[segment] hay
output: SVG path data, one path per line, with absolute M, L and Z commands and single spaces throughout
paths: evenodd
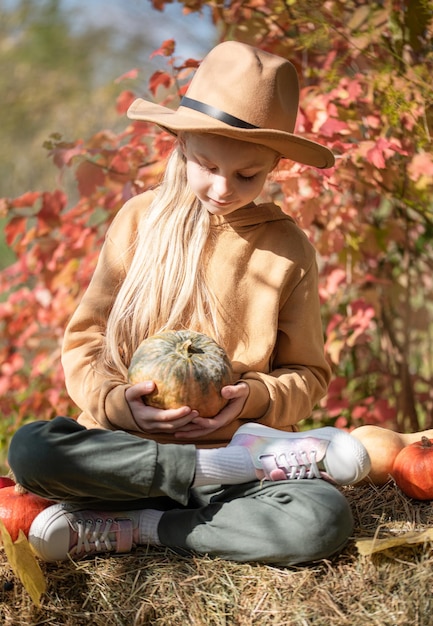
M 14 578 L 2 552 L 0 558 L 2 581 L 0 588 L 0 622 L 6 626 L 78 626 L 268 626 L 358 626 L 426 626 L 430 624 L 433 605 L 431 590 L 432 582 L 433 550 L 430 544 L 401 547 L 366 557 L 359 556 L 355 546 L 355 538 L 376 536 L 385 537 L 433 526 L 433 509 L 430 503 L 415 502 L 407 498 L 391 482 L 381 488 L 365 485 L 343 489 L 353 508 L 355 523 L 354 537 L 338 557 L 304 567 L 283 568 L 254 564 L 240 564 L 198 556 L 183 557 L 163 549 L 144 547 L 127 556 L 97 558 L 86 561 L 42 565 L 48 584 L 48 589 L 39 608 L 34 606 L 19 582 Z

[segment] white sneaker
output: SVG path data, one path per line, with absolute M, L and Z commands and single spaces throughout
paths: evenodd
M 304 479 L 322 478 L 339 485 L 349 485 L 357 483 L 367 475 L 371 466 L 370 459 L 364 446 L 355 438 L 343 430 L 333 427 L 325 427 L 304 432 L 286 432 L 271 428 L 258 423 L 249 423 L 239 427 L 228 446 L 242 446 L 248 448 L 256 469 L 263 472 L 265 478 L 271 480 Z
M 72 510 L 63 504 L 56 504 L 47 508 L 37 515 L 30 528 L 28 538 L 30 543 L 40 558 L 46 561 L 58 561 L 65 560 L 70 556 L 75 559 L 109 552 L 118 553 L 129 553 L 134 546 L 140 542 L 140 510 L 123 512 L 109 512 L 86 510 Z

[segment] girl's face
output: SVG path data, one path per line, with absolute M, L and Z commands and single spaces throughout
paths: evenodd
M 209 134 L 202 134 L 188 133 L 179 137 L 180 145 L 187 161 L 187 177 L 189 185 L 202 204 L 211 214 L 220 215 L 227 215 L 249 204 L 260 194 L 268 174 L 275 166 L 279 159 L 278 155 L 270 149 L 258 145 L 221 136 Z

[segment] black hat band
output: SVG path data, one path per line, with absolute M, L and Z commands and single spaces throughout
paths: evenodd
M 259 129 L 259 127 L 251 124 L 240 119 L 216 108 L 196 100 L 184 96 L 180 102 L 180 106 L 189 108 L 205 114 L 209 116 L 233 127 L 248 129 Z

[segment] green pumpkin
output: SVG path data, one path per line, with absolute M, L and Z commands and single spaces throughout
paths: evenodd
M 231 364 L 224 350 L 212 339 L 204 334 L 188 330 L 174 331 L 170 330 L 157 334 L 146 339 L 139 345 L 132 358 L 128 372 L 128 381 L 133 384 L 151 379 L 155 384 L 155 391 L 142 397 L 146 404 L 156 407 L 166 409 L 188 406 L 193 410 L 198 410 L 200 417 L 214 417 L 228 403 L 220 394 L 222 387 L 234 383 L 234 376 Z

